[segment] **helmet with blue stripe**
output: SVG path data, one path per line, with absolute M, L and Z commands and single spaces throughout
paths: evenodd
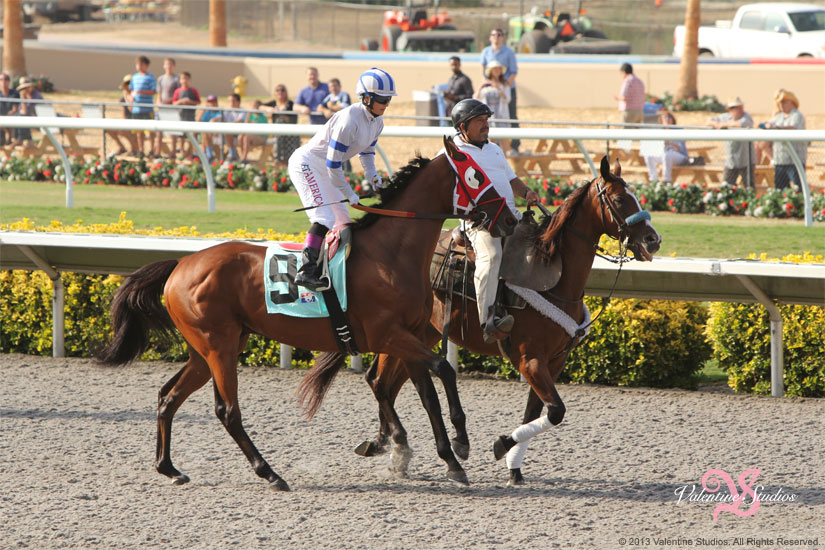
M 397 95 L 394 80 L 387 72 L 377 68 L 372 68 L 360 75 L 356 88 L 356 94 L 359 96 L 383 96 L 385 97 Z

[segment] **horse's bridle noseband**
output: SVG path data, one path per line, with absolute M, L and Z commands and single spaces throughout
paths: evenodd
M 605 207 L 607 209 L 612 221 L 619 227 L 619 236 L 629 236 L 630 227 L 638 223 L 651 219 L 650 213 L 645 210 L 641 210 L 625 218 L 618 210 L 611 199 L 607 195 L 607 187 L 602 185 L 598 182 L 596 182 L 597 197 L 599 198 L 600 206 L 600 212 L 604 233 L 609 235 L 606 227 L 605 218 Z

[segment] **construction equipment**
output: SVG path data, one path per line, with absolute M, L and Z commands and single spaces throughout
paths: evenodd
M 535 6 L 529 14 L 510 18 L 508 22 L 509 32 L 509 44 L 517 53 L 534 54 L 554 53 L 563 54 L 630 54 L 630 42 L 609 40 L 603 32 L 593 28 L 593 21 L 586 16 L 580 0 L 577 14 L 574 18 L 567 12 L 556 12 L 554 0 L 551 4 L 551 9 L 541 12 Z
M 472 51 L 475 38 L 474 33 L 467 31 L 460 31 L 450 24 L 451 19 L 445 11 L 428 16 L 426 10 L 421 6 L 415 6 L 408 0 L 407 10 L 391 10 L 385 11 L 380 42 L 373 39 L 364 39 L 361 46 L 361 50 L 404 51 L 412 51 L 465 52 Z

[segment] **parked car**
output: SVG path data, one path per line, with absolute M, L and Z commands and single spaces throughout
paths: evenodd
M 700 56 L 789 58 L 804 57 L 825 58 L 825 7 L 809 4 L 783 3 L 760 3 L 741 6 L 732 21 L 716 21 L 716 26 L 703 26 L 699 28 L 698 41 Z M 685 32 L 684 26 L 677 26 L 674 32 L 674 56 L 681 57 L 683 49 Z
M 103 4 L 103 0 L 25 0 L 21 3 L 24 15 L 27 20 L 31 20 L 35 15 L 46 17 L 53 22 L 75 19 L 82 21 L 91 20 L 94 13 L 102 9 Z

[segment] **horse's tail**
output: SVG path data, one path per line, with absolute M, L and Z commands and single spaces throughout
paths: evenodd
M 304 377 L 296 392 L 298 397 L 299 406 L 303 407 L 307 419 L 311 419 L 317 412 L 333 380 L 345 361 L 345 355 L 339 352 L 326 352 L 320 354 L 315 358 L 314 365 Z
M 156 262 L 145 266 L 137 270 L 126 279 L 117 291 L 112 304 L 112 321 L 114 336 L 110 343 L 95 355 L 98 360 L 108 365 L 123 365 L 132 361 L 142 354 L 149 347 L 150 331 L 155 330 L 159 331 L 165 336 L 171 338 L 175 330 L 175 326 L 161 301 L 165 283 L 179 262 L 173 259 Z

